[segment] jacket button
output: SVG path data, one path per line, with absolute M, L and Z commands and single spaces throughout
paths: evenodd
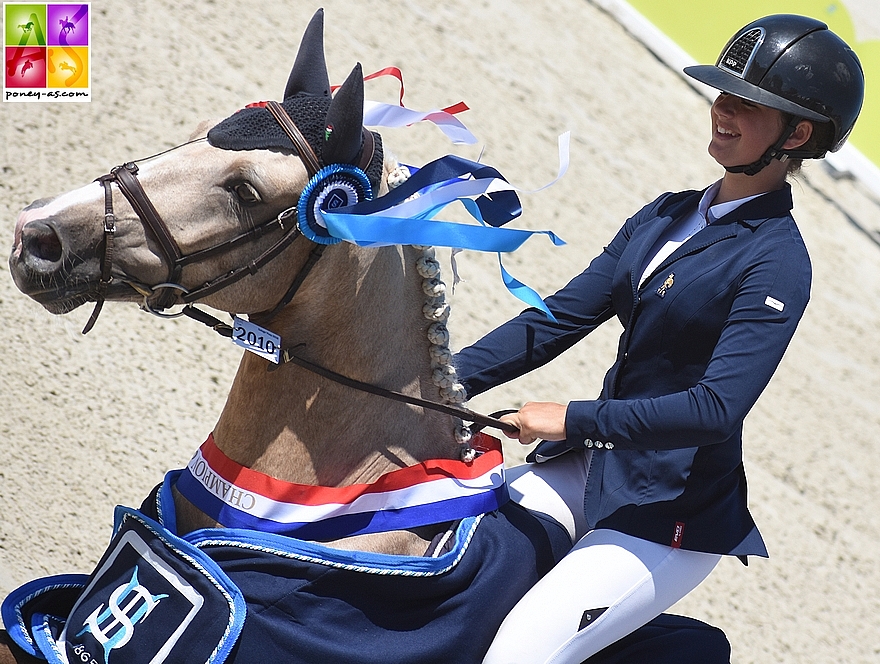
M 614 448 L 614 444 L 611 442 L 607 442 L 606 444 L 605 442 L 605 447 L 607 450 L 611 450 Z
M 584 443 L 585 447 L 590 448 L 592 448 L 594 443 L 593 442 L 591 439 L 585 439 Z
M 595 441 L 595 446 L 600 449 L 603 448 L 604 444 L 602 441 Z

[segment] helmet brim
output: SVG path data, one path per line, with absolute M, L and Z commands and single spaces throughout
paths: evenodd
M 824 122 L 830 122 L 829 118 L 807 108 L 776 95 L 723 70 L 713 65 L 696 65 L 684 68 L 684 73 L 698 81 L 717 89 L 741 98 L 813 121 Z

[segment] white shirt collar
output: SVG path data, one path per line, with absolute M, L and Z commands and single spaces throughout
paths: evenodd
M 709 223 L 721 218 L 741 205 L 761 195 L 766 192 L 710 206 L 711 201 L 714 199 L 721 186 L 721 180 L 718 180 L 707 188 L 702 197 L 698 206 L 698 213 Z

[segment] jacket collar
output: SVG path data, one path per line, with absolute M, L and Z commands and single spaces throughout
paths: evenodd
M 782 188 L 774 191 L 768 192 L 741 205 L 713 222 L 712 226 L 725 224 L 740 223 L 755 229 L 767 219 L 788 215 L 793 207 L 793 201 L 790 184 L 786 182 Z
M 783 216 L 789 213 L 793 207 L 793 201 L 790 184 L 786 182 L 782 188 L 774 191 L 768 192 L 744 203 L 712 222 L 711 226 L 741 222 L 750 227 L 755 228 L 767 219 Z M 691 190 L 674 196 L 669 202 L 661 206 L 658 212 L 658 217 L 667 217 L 670 222 L 693 209 L 699 202 L 709 187 L 699 191 Z
M 693 238 L 679 247 L 656 268 L 654 274 L 665 269 L 681 257 L 700 250 L 709 245 L 737 234 L 736 224 L 755 229 L 768 219 L 787 215 L 793 206 L 790 184 L 786 183 L 781 189 L 766 193 L 737 207 L 713 222 Z M 664 218 L 664 223 L 655 224 L 642 240 L 632 267 L 630 276 L 635 290 L 637 282 L 636 266 L 643 264 L 644 256 L 651 248 L 662 231 L 676 219 L 694 209 L 707 189 L 700 191 L 687 191 L 675 195 L 658 209 L 657 214 L 658 218 Z

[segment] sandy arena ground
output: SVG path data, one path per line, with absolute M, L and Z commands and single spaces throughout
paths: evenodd
M 482 144 L 454 147 L 431 125 L 383 132 L 387 143 L 404 162 L 419 165 L 449 152 L 495 165 L 516 185 L 534 190 L 556 173 L 556 135 L 572 130 L 571 170 L 560 183 L 524 200 L 525 214 L 515 225 L 536 229 L 551 228 L 569 242 L 561 249 L 538 237 L 504 261 L 509 271 L 545 295 L 566 283 L 608 241 L 624 219 L 663 191 L 703 187 L 721 175 L 705 149 L 709 136 L 708 103 L 588 0 L 454 0 L 447 2 L 325 0 L 327 57 L 332 81 L 340 83 L 358 60 L 368 73 L 393 64 L 405 70 L 408 107 L 426 110 L 465 100 L 473 110 L 461 116 Z M 752 509 L 773 557 L 746 566 L 725 559 L 710 579 L 673 609 L 725 629 L 737 662 L 875 662 L 880 656 L 880 564 L 879 432 L 880 428 L 880 246 L 862 230 L 880 229 L 879 206 L 851 179 L 833 179 L 822 164 L 810 164 L 795 185 L 796 215 L 815 264 L 812 302 L 782 366 L 746 423 L 745 451 Z M 88 307 L 58 319 L 15 290 L 4 260 L 0 265 L 0 359 L 4 368 L 0 417 L 0 596 L 37 575 L 91 571 L 109 538 L 114 504 L 137 505 L 168 469 L 182 466 L 212 428 L 235 371 L 239 354 L 231 345 L 191 320 L 161 321 L 129 305 L 108 305 L 92 334 L 80 336 Z M 0 111 L 0 234 L 10 245 L 17 212 L 33 200 L 81 186 L 119 162 L 148 155 L 183 141 L 201 119 L 226 116 L 247 102 L 280 98 L 303 28 L 315 8 L 307 3 L 266 0 L 179 3 L 168 0 L 96 1 L 92 2 L 92 102 L 88 104 L 3 103 Z M 469 404 L 485 412 L 535 399 L 564 401 L 596 395 L 620 330 L 612 321 L 562 360 Z M 499 282 L 495 257 L 466 253 L 457 260 L 464 281 L 454 293 L 452 327 L 458 349 L 521 309 Z M 394 103 L 397 87 L 383 80 L 367 84 L 367 98 Z

